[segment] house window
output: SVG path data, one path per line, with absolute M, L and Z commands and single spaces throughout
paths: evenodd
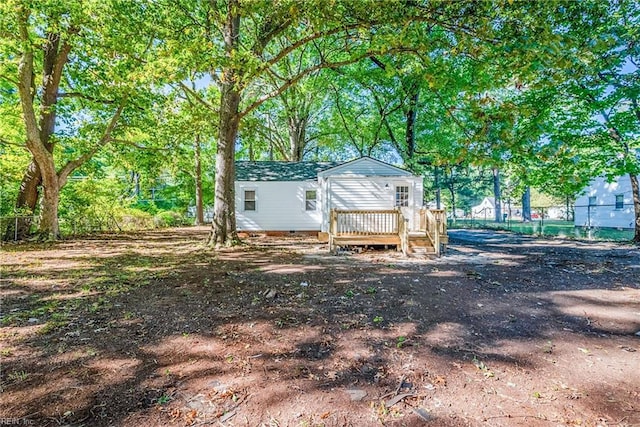
M 588 205 L 590 206 L 594 206 L 596 205 L 597 197 L 595 196 L 590 196 L 588 199 Z
M 317 207 L 317 191 L 315 190 L 306 190 L 305 193 L 305 210 L 308 211 L 315 211 Z
M 615 196 L 615 209 L 623 209 L 624 207 L 624 195 L 620 194 Z
M 395 206 L 398 207 L 405 207 L 409 205 L 409 187 L 407 186 L 396 186 L 395 201 Z
M 244 193 L 244 210 L 247 211 L 255 211 L 256 209 L 256 191 L 254 190 L 245 190 Z

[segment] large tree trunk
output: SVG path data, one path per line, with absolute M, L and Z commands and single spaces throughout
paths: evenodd
M 633 242 L 640 245 L 640 185 L 638 181 L 638 175 L 631 173 L 629 173 L 633 195 L 634 209 L 635 216 L 634 214 L 635 221 Z
M 41 183 L 41 176 L 39 168 L 33 159 L 28 166 L 21 182 L 15 206 L 17 215 L 25 215 L 14 221 L 10 221 L 5 232 L 4 241 L 15 240 L 23 240 L 29 236 L 34 212 L 39 198 L 39 187 Z
M 526 186 L 522 198 L 522 218 L 523 222 L 531 222 L 531 197 L 530 186 Z
M 453 167 L 451 167 L 448 180 L 447 187 L 449 191 L 450 195 L 451 203 L 451 216 L 454 223 L 456 220 L 456 197 L 455 190 L 456 188 L 454 175 L 454 171 Z
M 498 168 L 493 168 L 493 187 L 495 206 L 494 210 L 495 214 L 495 222 L 503 222 L 502 211 L 501 191 L 500 184 L 500 176 Z
M 204 216 L 202 182 L 201 150 L 200 139 L 200 135 L 198 132 L 195 137 L 194 146 L 194 153 L 195 185 L 195 204 L 196 212 L 195 225 L 204 225 Z
M 46 240 L 54 240 L 59 238 L 59 223 L 58 218 L 59 196 L 61 186 L 55 168 L 53 161 L 49 162 L 44 162 L 40 163 L 43 174 L 43 190 L 42 209 L 38 233 L 40 238 Z
M 52 130 L 54 125 L 49 118 L 51 113 L 41 108 L 40 123 L 36 117 L 32 88 L 34 87 L 34 53 L 30 44 L 27 26 L 29 21 L 29 12 L 23 5 L 19 13 L 19 32 L 25 48 L 18 66 L 18 90 L 21 104 L 26 135 L 26 145 L 33 157 L 42 175 L 44 194 L 41 216 L 42 215 L 39 232 L 42 238 L 55 239 L 59 234 L 57 212 L 59 197 L 58 177 L 56 173 L 54 159 L 49 146 L 42 140 L 43 135 L 51 135 L 45 132 L 42 125 Z M 45 57 L 49 53 L 45 51 Z M 60 66 L 64 65 L 64 61 Z
M 307 121 L 307 117 L 300 117 L 297 115 L 292 115 L 288 117 L 288 129 L 290 148 L 289 161 L 296 162 L 302 161 L 304 154 Z
M 406 113 L 406 130 L 405 137 L 406 149 L 406 153 L 407 159 L 412 159 L 415 153 L 415 127 L 417 116 L 417 107 L 419 96 L 419 87 L 415 86 L 417 87 L 411 89 L 415 90 L 411 95 L 407 112 Z
M 43 78 L 41 88 L 40 110 L 39 117 L 39 137 L 41 142 L 48 151 L 52 154 L 54 146 L 51 137 L 55 131 L 56 111 L 55 104 L 57 103 L 63 67 L 67 62 L 71 46 L 65 42 L 61 42 L 60 34 L 52 33 L 47 33 L 47 42 L 43 44 Z M 11 222 L 5 233 L 5 240 L 16 238 L 22 240 L 29 236 L 31 225 L 32 215 L 36 208 L 39 199 L 42 180 L 41 172 L 33 157 L 26 170 L 21 183 L 15 205 L 17 214 L 26 213 L 26 217 L 20 218 L 17 222 Z M 17 225 L 17 230 L 13 227 Z
M 238 74 L 232 63 L 224 67 L 222 76 L 218 142 L 217 146 L 214 213 L 210 243 L 216 246 L 231 246 L 238 240 L 237 236 L 235 216 L 234 184 L 235 172 L 234 167 L 236 138 L 238 133 L 239 118 L 240 90 L 238 86 Z M 227 7 L 227 15 L 224 28 L 225 49 L 228 58 L 231 58 L 233 50 L 237 49 L 239 42 L 239 34 L 240 18 L 238 14 L 238 0 L 229 0 Z

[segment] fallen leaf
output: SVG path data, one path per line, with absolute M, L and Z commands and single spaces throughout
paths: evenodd
M 446 378 L 442 376 L 437 376 L 433 382 L 436 385 L 441 385 L 446 386 Z
M 193 410 L 185 414 L 184 418 L 187 425 L 190 425 L 194 423 L 196 418 L 198 414 L 196 410 Z

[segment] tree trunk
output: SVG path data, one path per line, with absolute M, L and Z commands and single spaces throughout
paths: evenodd
M 531 220 L 531 195 L 530 188 L 531 187 L 527 186 L 523 194 L 522 199 L 522 218 L 523 222 L 530 222 Z
M 415 153 L 415 125 L 417 117 L 417 107 L 419 96 L 419 88 L 416 87 L 411 95 L 409 102 L 409 107 L 406 113 L 406 132 L 405 134 L 406 150 L 407 159 L 412 159 Z
M 210 244 L 217 246 L 231 246 L 238 240 L 236 229 L 234 189 L 235 167 L 235 145 L 238 131 L 239 119 L 239 107 L 241 96 L 238 84 L 238 73 L 234 64 L 228 64 L 223 69 L 219 121 L 219 129 L 216 159 L 215 195 L 214 214 Z M 224 35 L 226 56 L 230 59 L 234 50 L 239 46 L 239 32 L 240 20 L 237 0 L 229 0 L 227 7 L 227 15 L 224 27 Z
M 33 214 L 36 208 L 39 197 L 39 187 L 41 183 L 41 176 L 39 168 L 33 159 L 28 166 L 21 182 L 15 206 L 17 215 L 25 215 L 16 221 L 10 221 L 5 232 L 4 241 L 15 240 L 25 240 L 29 235 L 32 222 Z
M 54 240 L 60 237 L 58 216 L 59 198 L 60 189 L 58 176 L 57 176 L 53 162 L 41 166 L 43 173 L 43 190 L 42 209 L 39 228 L 38 232 L 40 239 L 47 240 Z
M 455 183 L 453 175 L 453 171 L 452 170 L 450 177 L 449 189 L 451 197 L 451 215 L 454 222 L 456 221 L 456 202 L 455 187 Z
M 200 134 L 196 133 L 194 144 L 194 163 L 195 175 L 195 204 L 196 212 L 195 225 L 204 225 L 204 219 L 203 198 L 202 189 L 202 178 L 201 155 Z
M 634 233 L 633 242 L 640 245 L 640 186 L 637 174 L 629 173 L 633 195 L 635 225 L 634 228 Z
M 67 63 L 69 53 L 71 48 L 69 44 L 61 41 L 60 35 L 56 33 L 47 33 L 47 42 L 42 45 L 43 53 L 43 78 L 40 90 L 39 136 L 41 142 L 51 154 L 55 145 L 51 141 L 51 135 L 55 132 L 56 110 L 55 106 L 57 102 L 63 67 Z M 29 236 L 33 214 L 36 208 L 40 194 L 39 190 L 42 183 L 41 172 L 33 157 L 26 170 L 21 183 L 15 205 L 17 214 L 23 214 L 27 215 L 17 221 L 17 231 L 15 228 L 16 222 L 11 222 L 5 233 L 5 240 L 12 239 L 23 240 Z
M 290 148 L 289 161 L 296 162 L 302 161 L 304 154 L 307 121 L 307 117 L 300 117 L 297 115 L 292 115 L 288 117 L 288 129 Z
M 139 172 L 133 171 L 131 173 L 132 179 L 134 186 L 134 194 L 136 198 L 138 201 L 141 197 L 140 176 Z
M 500 184 L 500 177 L 498 168 L 493 168 L 493 187 L 495 206 L 494 210 L 495 214 L 495 222 L 503 222 L 502 213 L 501 191 Z
M 57 214 L 59 195 L 58 177 L 56 173 L 54 159 L 49 146 L 44 143 L 34 107 L 34 96 L 33 92 L 34 82 L 34 53 L 30 44 L 28 28 L 30 13 L 23 5 L 19 11 L 19 18 L 18 22 L 19 32 L 24 48 L 18 67 L 18 88 L 26 135 L 26 145 L 33 157 L 41 173 L 44 192 L 44 197 L 42 207 L 40 228 L 39 232 L 42 238 L 53 239 L 58 237 L 59 232 Z M 41 115 L 40 125 L 46 125 L 53 130 L 53 125 L 43 120 Z M 44 55 L 48 55 L 46 49 Z M 43 74 L 47 75 L 47 70 Z

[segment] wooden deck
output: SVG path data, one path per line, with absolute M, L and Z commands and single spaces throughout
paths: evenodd
M 408 221 L 399 209 L 392 210 L 331 210 L 329 236 L 329 245 L 330 251 L 335 252 L 338 247 L 353 246 L 386 245 L 393 245 L 404 254 L 419 253 L 440 255 L 448 242 L 446 231 L 446 220 L 444 210 L 419 210 L 419 217 L 416 222 L 418 226 L 418 230 L 409 230 Z

